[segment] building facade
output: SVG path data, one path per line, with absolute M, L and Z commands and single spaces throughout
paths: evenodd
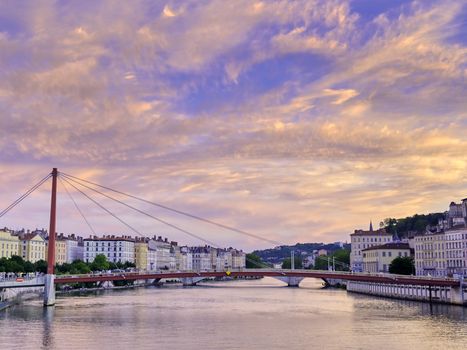
M 113 236 L 107 235 L 109 236 L 99 237 L 95 236 L 91 238 L 83 239 L 84 247 L 84 262 L 93 262 L 96 256 L 100 254 L 106 256 L 107 260 L 111 262 L 118 263 L 116 262 L 124 263 L 126 262 L 135 263 L 135 240 L 130 236 L 122 236 L 120 237 L 112 235 Z
M 4 230 L 0 230 L 0 258 L 10 258 L 14 255 L 20 255 L 20 241 L 17 236 L 13 236 L 9 230 L 5 229 Z
M 366 231 L 362 230 L 356 230 L 350 235 L 351 239 L 351 250 L 350 259 L 351 271 L 358 272 L 363 272 L 363 256 L 362 251 L 375 246 L 382 245 L 387 243 L 392 242 L 392 235 L 388 233 L 383 229 L 375 230 L 374 231 L 370 222 L 370 230 Z
M 194 272 L 195 271 L 207 271 L 211 270 L 212 266 L 211 255 L 209 248 L 210 247 L 193 247 L 192 250 L 193 263 L 192 263 Z
M 467 228 L 462 228 L 458 227 L 460 228 L 455 228 L 445 231 L 445 245 L 446 249 L 447 275 L 455 275 L 467 276 Z
M 144 239 L 137 238 L 135 242 L 134 249 L 135 247 L 135 265 L 138 270 L 147 270 L 148 268 L 148 257 L 149 253 L 148 244 L 148 240 Z
M 20 240 L 21 240 L 20 245 L 20 250 L 19 248 L 20 255 L 23 259 L 34 263 L 40 260 L 46 260 L 47 251 L 46 248 L 46 243 L 45 239 L 36 233 L 26 233 L 19 236 Z
M 159 270 L 169 270 L 171 267 L 171 262 L 173 262 L 171 256 L 171 245 L 167 238 L 163 239 L 160 235 L 159 237 L 155 237 L 148 242 L 148 247 L 155 251 L 155 258 L 156 256 L 155 262 L 154 269 Z
M 395 258 L 400 257 L 410 257 L 410 248 L 408 243 L 391 242 L 382 245 L 374 246 L 367 248 L 363 249 L 362 252 L 363 272 L 377 273 L 380 272 L 386 273 L 389 272 L 389 267 L 391 263 Z
M 414 256 L 416 272 L 416 275 L 421 276 L 447 276 L 446 245 L 446 236 L 444 232 L 434 232 L 436 233 L 427 232 L 427 234 L 415 236 L 414 241 Z

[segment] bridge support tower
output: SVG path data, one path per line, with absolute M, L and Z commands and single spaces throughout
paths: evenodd
M 55 303 L 55 286 L 54 282 L 55 276 L 54 272 L 55 260 L 55 249 L 56 227 L 56 203 L 57 181 L 58 172 L 57 168 L 53 168 L 52 173 L 52 185 L 51 200 L 50 221 L 48 242 L 47 263 L 47 273 L 45 277 L 44 300 L 44 306 L 53 306 Z

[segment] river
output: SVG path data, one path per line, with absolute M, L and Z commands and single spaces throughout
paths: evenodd
M 305 279 L 298 288 L 286 288 L 282 283 L 271 278 L 265 278 L 261 280 L 205 283 L 196 287 L 168 286 L 109 291 L 83 295 L 70 295 L 58 297 L 55 307 L 44 309 L 40 300 L 31 300 L 0 312 L 0 349 L 113 349 L 346 349 L 444 349 L 467 349 L 467 308 L 443 305 L 429 305 L 424 303 L 400 301 L 354 294 L 334 289 L 322 289 L 320 280 Z

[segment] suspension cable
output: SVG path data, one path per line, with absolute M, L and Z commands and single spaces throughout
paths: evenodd
M 145 212 L 124 202 L 117 199 L 100 191 L 81 183 L 77 182 L 76 180 L 64 178 L 67 183 L 72 184 L 68 180 L 72 181 L 76 184 L 80 185 L 89 189 L 101 195 L 118 203 L 138 212 L 168 226 L 173 228 L 188 235 L 192 237 L 200 240 L 214 247 L 218 247 L 218 245 L 195 234 L 175 225 L 170 223 L 151 214 Z
M 0 212 L 0 217 L 2 217 L 6 214 L 17 205 L 20 203 L 32 193 L 36 190 L 51 177 L 50 173 L 42 179 L 35 185 L 32 187 L 22 195 L 6 208 Z
M 75 207 L 93 234 L 94 235 L 96 235 L 96 233 L 92 226 L 85 216 L 84 214 L 81 210 L 71 194 L 68 190 L 68 189 L 64 181 L 63 181 L 60 176 L 59 179 L 64 188 L 65 188 L 66 192 L 73 203 Z
M 84 192 L 68 181 L 64 178 L 63 180 L 67 183 L 74 188 L 84 196 L 90 200 L 94 203 L 99 207 L 105 211 L 123 224 L 137 234 L 141 236 L 146 237 L 136 229 L 122 219 L 112 212 L 96 201 Z
M 191 232 L 184 229 L 168 222 L 155 216 L 145 212 L 139 209 L 117 199 L 98 190 L 81 183 L 73 179 L 64 177 L 63 180 L 67 183 L 72 186 L 81 193 L 105 210 L 110 214 L 114 216 L 111 212 L 104 208 L 100 205 L 94 200 L 79 189 L 70 182 L 71 181 L 77 184 L 87 188 L 103 196 L 127 207 L 166 225 L 186 234 L 192 237 L 202 241 L 215 248 L 222 249 L 219 245 Z M 257 266 L 269 267 L 268 265 L 262 262 L 260 263 L 254 260 L 250 259 L 246 257 L 246 260 Z M 143 236 L 142 234 L 136 231 L 139 234 Z M 117 219 L 121 221 L 118 217 Z M 134 230 L 134 228 L 131 229 Z
M 147 200 L 118 190 L 83 179 L 61 172 L 61 174 L 69 178 L 80 181 L 114 192 L 146 203 L 181 215 L 185 216 L 228 230 L 244 235 L 264 241 L 273 244 L 277 246 L 286 245 L 282 243 L 271 239 L 265 238 L 255 234 L 242 230 L 220 223 L 216 222 L 212 220 L 203 218 L 199 216 L 183 211 L 169 207 L 165 205 Z

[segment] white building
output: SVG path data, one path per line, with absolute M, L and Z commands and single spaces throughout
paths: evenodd
M 467 228 L 462 228 L 458 227 L 460 228 L 455 228 L 445 231 L 445 236 L 446 241 L 445 243 L 446 251 L 447 273 L 449 275 L 455 274 L 460 275 L 467 276 Z
M 152 271 L 156 270 L 157 262 L 157 250 L 153 247 L 149 246 L 149 242 L 148 245 L 147 264 L 147 269 L 148 271 Z
M 179 269 L 182 271 L 192 271 L 193 269 L 193 255 L 189 247 L 185 246 L 180 248 L 180 265 Z
M 126 262 L 135 263 L 135 240 L 129 236 L 121 236 L 121 237 L 107 235 L 109 236 L 99 237 L 95 236 L 91 238 L 84 239 L 84 262 L 93 262 L 97 255 L 102 254 L 106 257 L 108 261 L 116 263 L 117 262 L 124 263 Z
M 363 272 L 377 273 L 380 272 L 389 272 L 389 267 L 391 263 L 395 258 L 400 257 L 410 257 L 410 248 L 408 243 L 391 242 L 385 244 L 373 246 L 362 250 L 363 262 Z
M 243 251 L 234 249 L 231 249 L 232 257 L 232 269 L 242 269 L 246 267 L 246 255 Z
M 383 229 L 381 229 L 374 231 L 370 222 L 370 230 L 366 231 L 362 230 L 355 230 L 353 234 L 350 235 L 351 239 L 351 249 L 350 260 L 351 270 L 355 272 L 363 272 L 363 259 L 362 250 L 372 247 L 392 242 L 392 235 L 388 233 Z
M 224 271 L 232 268 L 232 252 L 229 250 L 223 249 L 219 249 L 217 254 L 215 267 L 216 271 Z
M 208 271 L 212 269 L 211 255 L 209 247 L 193 247 L 192 249 L 193 263 L 193 270 L 196 271 Z
M 156 255 L 155 264 L 155 269 L 160 270 L 169 270 L 174 264 L 174 259 L 171 255 L 171 245 L 167 238 L 163 239 L 160 235 L 159 237 L 155 237 L 148 242 L 148 248 L 154 250 Z
M 83 238 L 79 238 L 73 234 L 68 236 L 64 236 L 63 234 L 59 234 L 59 239 L 64 240 L 66 245 L 66 261 L 67 263 L 71 263 L 76 260 L 83 260 L 84 258 L 84 247 L 80 241 L 78 240 Z

